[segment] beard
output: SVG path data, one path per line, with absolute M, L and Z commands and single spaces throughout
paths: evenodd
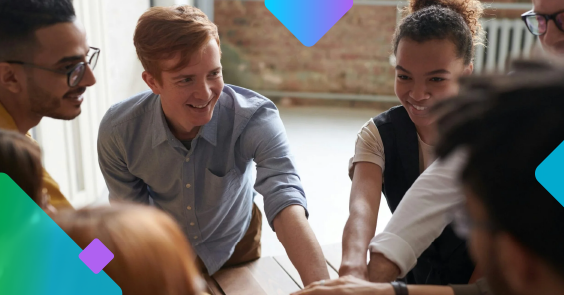
M 87 88 L 83 87 L 72 89 L 61 98 L 56 96 L 37 85 L 30 76 L 27 81 L 28 85 L 28 89 L 29 100 L 31 104 L 31 111 L 43 117 L 49 117 L 54 119 L 67 120 L 71 120 L 77 117 L 81 113 L 80 107 L 69 107 L 65 110 L 64 100 L 67 95 L 78 94 L 83 94 Z

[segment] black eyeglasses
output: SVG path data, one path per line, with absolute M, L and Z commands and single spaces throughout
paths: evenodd
M 91 66 L 90 67 L 92 71 L 96 66 L 101 49 L 90 46 L 90 50 L 87 56 L 87 62 L 81 62 L 75 65 L 71 68 L 69 70 L 63 71 L 47 68 L 30 63 L 19 61 L 5 61 L 8 63 L 19 64 L 44 70 L 60 74 L 67 75 L 67 83 L 70 88 L 74 87 L 78 85 L 84 76 L 85 71 L 87 66 Z
M 549 21 L 553 20 L 556 26 L 559 30 L 564 32 L 564 27 L 563 29 L 564 21 L 564 10 L 550 15 L 536 13 L 532 10 L 521 15 L 522 20 L 524 21 L 528 29 L 533 35 L 538 36 L 544 35 L 546 33 Z

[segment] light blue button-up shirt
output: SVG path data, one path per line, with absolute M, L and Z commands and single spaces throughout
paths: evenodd
M 157 207 L 171 214 L 178 222 L 196 252 L 206 266 L 210 274 L 215 273 L 231 256 L 237 243 L 241 240 L 249 226 L 252 213 L 253 195 L 252 162 L 256 162 L 257 176 L 253 188 L 264 196 L 265 214 L 271 227 L 273 220 L 280 211 L 288 206 L 296 204 L 306 208 L 306 198 L 291 155 L 285 130 L 277 109 L 271 101 L 257 93 L 237 86 L 226 85 L 215 107 L 211 121 L 202 127 L 192 142 L 190 151 L 174 136 L 166 123 L 159 96 L 147 91 L 112 106 L 105 115 L 99 128 L 98 147 L 99 163 L 110 193 L 110 200 L 129 200 L 145 203 L 151 198 Z

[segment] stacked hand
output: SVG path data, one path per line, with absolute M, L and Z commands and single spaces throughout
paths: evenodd
M 351 276 L 345 276 L 338 279 L 326 281 L 325 280 L 313 283 L 302 290 L 292 294 L 293 295 L 350 295 L 394 295 L 395 293 L 390 283 L 373 283 Z

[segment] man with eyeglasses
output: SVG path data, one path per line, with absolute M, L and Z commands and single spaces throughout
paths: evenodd
M 446 159 L 436 161 L 421 175 L 407 192 L 383 232 L 375 236 L 369 245 L 370 259 L 368 266 L 369 279 L 373 282 L 389 282 L 405 276 L 415 265 L 419 256 L 441 234 L 444 229 L 453 219 L 456 214 L 464 205 L 466 199 L 462 190 L 456 179 L 457 174 L 466 161 L 466 155 L 462 152 L 455 152 Z M 538 36 L 543 49 L 548 52 L 553 61 L 564 61 L 564 32 L 563 28 L 564 14 L 564 0 L 533 0 L 533 10 L 523 14 L 523 19 L 530 32 Z
M 81 113 L 81 105 L 86 88 L 94 85 L 96 81 L 92 71 L 96 64 L 100 50 L 92 47 L 88 47 L 84 30 L 76 20 L 74 9 L 70 0 L 44 0 L 40 1 L 24 0 L 1 0 L 0 5 L 0 128 L 18 131 L 29 136 L 29 130 L 39 124 L 43 117 L 66 120 L 72 120 Z M 50 204 L 57 208 L 72 207 L 60 191 L 58 185 L 45 170 L 44 173 L 44 192 L 50 196 Z
M 564 1 L 560 0 L 533 0 L 534 9 L 523 14 L 522 18 L 525 22 L 530 32 L 538 37 L 545 50 L 553 54 L 560 55 L 564 55 Z

